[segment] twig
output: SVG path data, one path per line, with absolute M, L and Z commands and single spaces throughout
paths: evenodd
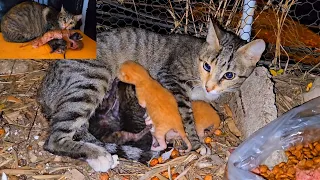
M 38 114 L 39 106 L 37 106 L 35 115 L 31 126 L 28 133 L 28 137 L 27 140 L 29 140 L 31 133 L 31 131 L 35 123 L 36 118 Z

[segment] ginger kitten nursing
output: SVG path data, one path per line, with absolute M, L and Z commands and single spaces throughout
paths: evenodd
M 219 127 L 221 120 L 216 110 L 211 107 L 211 105 L 204 101 L 200 101 L 199 100 L 195 101 L 192 101 L 192 106 L 193 114 L 195 121 L 196 130 L 199 137 L 199 139 L 203 141 L 205 134 L 205 129 L 210 129 L 213 127 L 215 129 L 217 129 Z M 211 133 L 207 134 L 210 135 Z M 211 130 L 209 131 L 212 132 Z
M 179 150 L 182 152 L 190 152 L 192 148 L 191 144 L 185 133 L 181 117 L 178 110 L 178 105 L 173 95 L 166 89 L 159 84 L 156 80 L 152 79 L 148 72 L 139 64 L 133 61 L 125 61 L 120 67 L 118 77 L 121 81 L 126 83 L 135 85 L 137 99 L 139 104 L 146 109 L 148 114 L 152 120 L 155 129 L 154 136 L 160 145 L 156 147 L 154 143 L 151 150 L 155 151 L 159 151 L 163 150 L 167 148 L 166 139 L 166 135 L 169 136 L 168 134 L 175 134 L 177 133 L 186 144 L 188 148 L 185 150 Z

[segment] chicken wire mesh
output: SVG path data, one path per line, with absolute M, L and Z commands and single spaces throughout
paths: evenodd
M 173 0 L 169 1 L 163 0 L 97 0 L 97 33 L 107 31 L 112 28 L 131 26 L 142 28 L 160 33 L 167 34 L 176 33 L 193 35 L 199 37 L 204 37 L 207 32 L 207 26 L 210 15 L 214 16 L 224 27 L 236 33 L 244 40 L 250 40 L 258 38 L 264 39 L 267 44 L 267 48 L 261 60 L 260 64 L 274 65 L 284 68 L 291 64 L 308 64 L 313 66 L 295 66 L 303 70 L 316 69 L 315 65 L 320 62 L 320 1 L 314 0 L 301 0 L 297 1 L 293 0 L 269 1 L 259 0 L 260 1 L 246 0 L 223 0 L 217 1 Z

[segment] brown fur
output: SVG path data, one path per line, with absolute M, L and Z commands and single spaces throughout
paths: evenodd
M 213 126 L 214 129 L 218 128 L 220 125 L 221 120 L 216 110 L 207 103 L 204 101 L 192 101 L 192 106 L 193 114 L 195 121 L 196 130 L 200 140 L 204 140 L 203 139 L 205 135 L 205 129 L 211 128 Z
M 136 90 L 136 94 L 139 103 L 142 107 L 146 108 L 148 114 L 152 120 L 155 130 L 154 135 L 160 145 L 157 147 L 152 146 L 151 150 L 156 151 L 160 151 L 166 149 L 167 146 L 165 136 L 170 131 L 176 131 L 188 147 L 184 152 L 189 152 L 192 148 L 191 144 L 185 133 L 181 117 L 178 110 L 178 105 L 173 95 L 166 89 L 159 84 L 156 80 L 152 79 L 147 71 L 144 67 L 137 63 L 132 61 L 126 61 L 120 66 L 120 70 L 118 78 L 123 82 L 135 85 Z

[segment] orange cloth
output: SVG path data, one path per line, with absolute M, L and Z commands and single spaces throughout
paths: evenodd
M 20 47 L 23 45 L 27 43 L 16 43 L 6 42 L 3 38 L 2 33 L 0 33 L 0 59 L 64 59 L 63 54 L 54 53 L 50 53 L 51 49 L 47 44 L 42 46 L 38 48 L 34 48 L 30 45 L 24 47 Z M 68 49 L 66 52 L 66 59 L 96 59 L 96 42 L 91 39 L 79 30 L 75 30 L 78 32 L 82 34 L 84 47 L 80 50 L 74 50 Z

